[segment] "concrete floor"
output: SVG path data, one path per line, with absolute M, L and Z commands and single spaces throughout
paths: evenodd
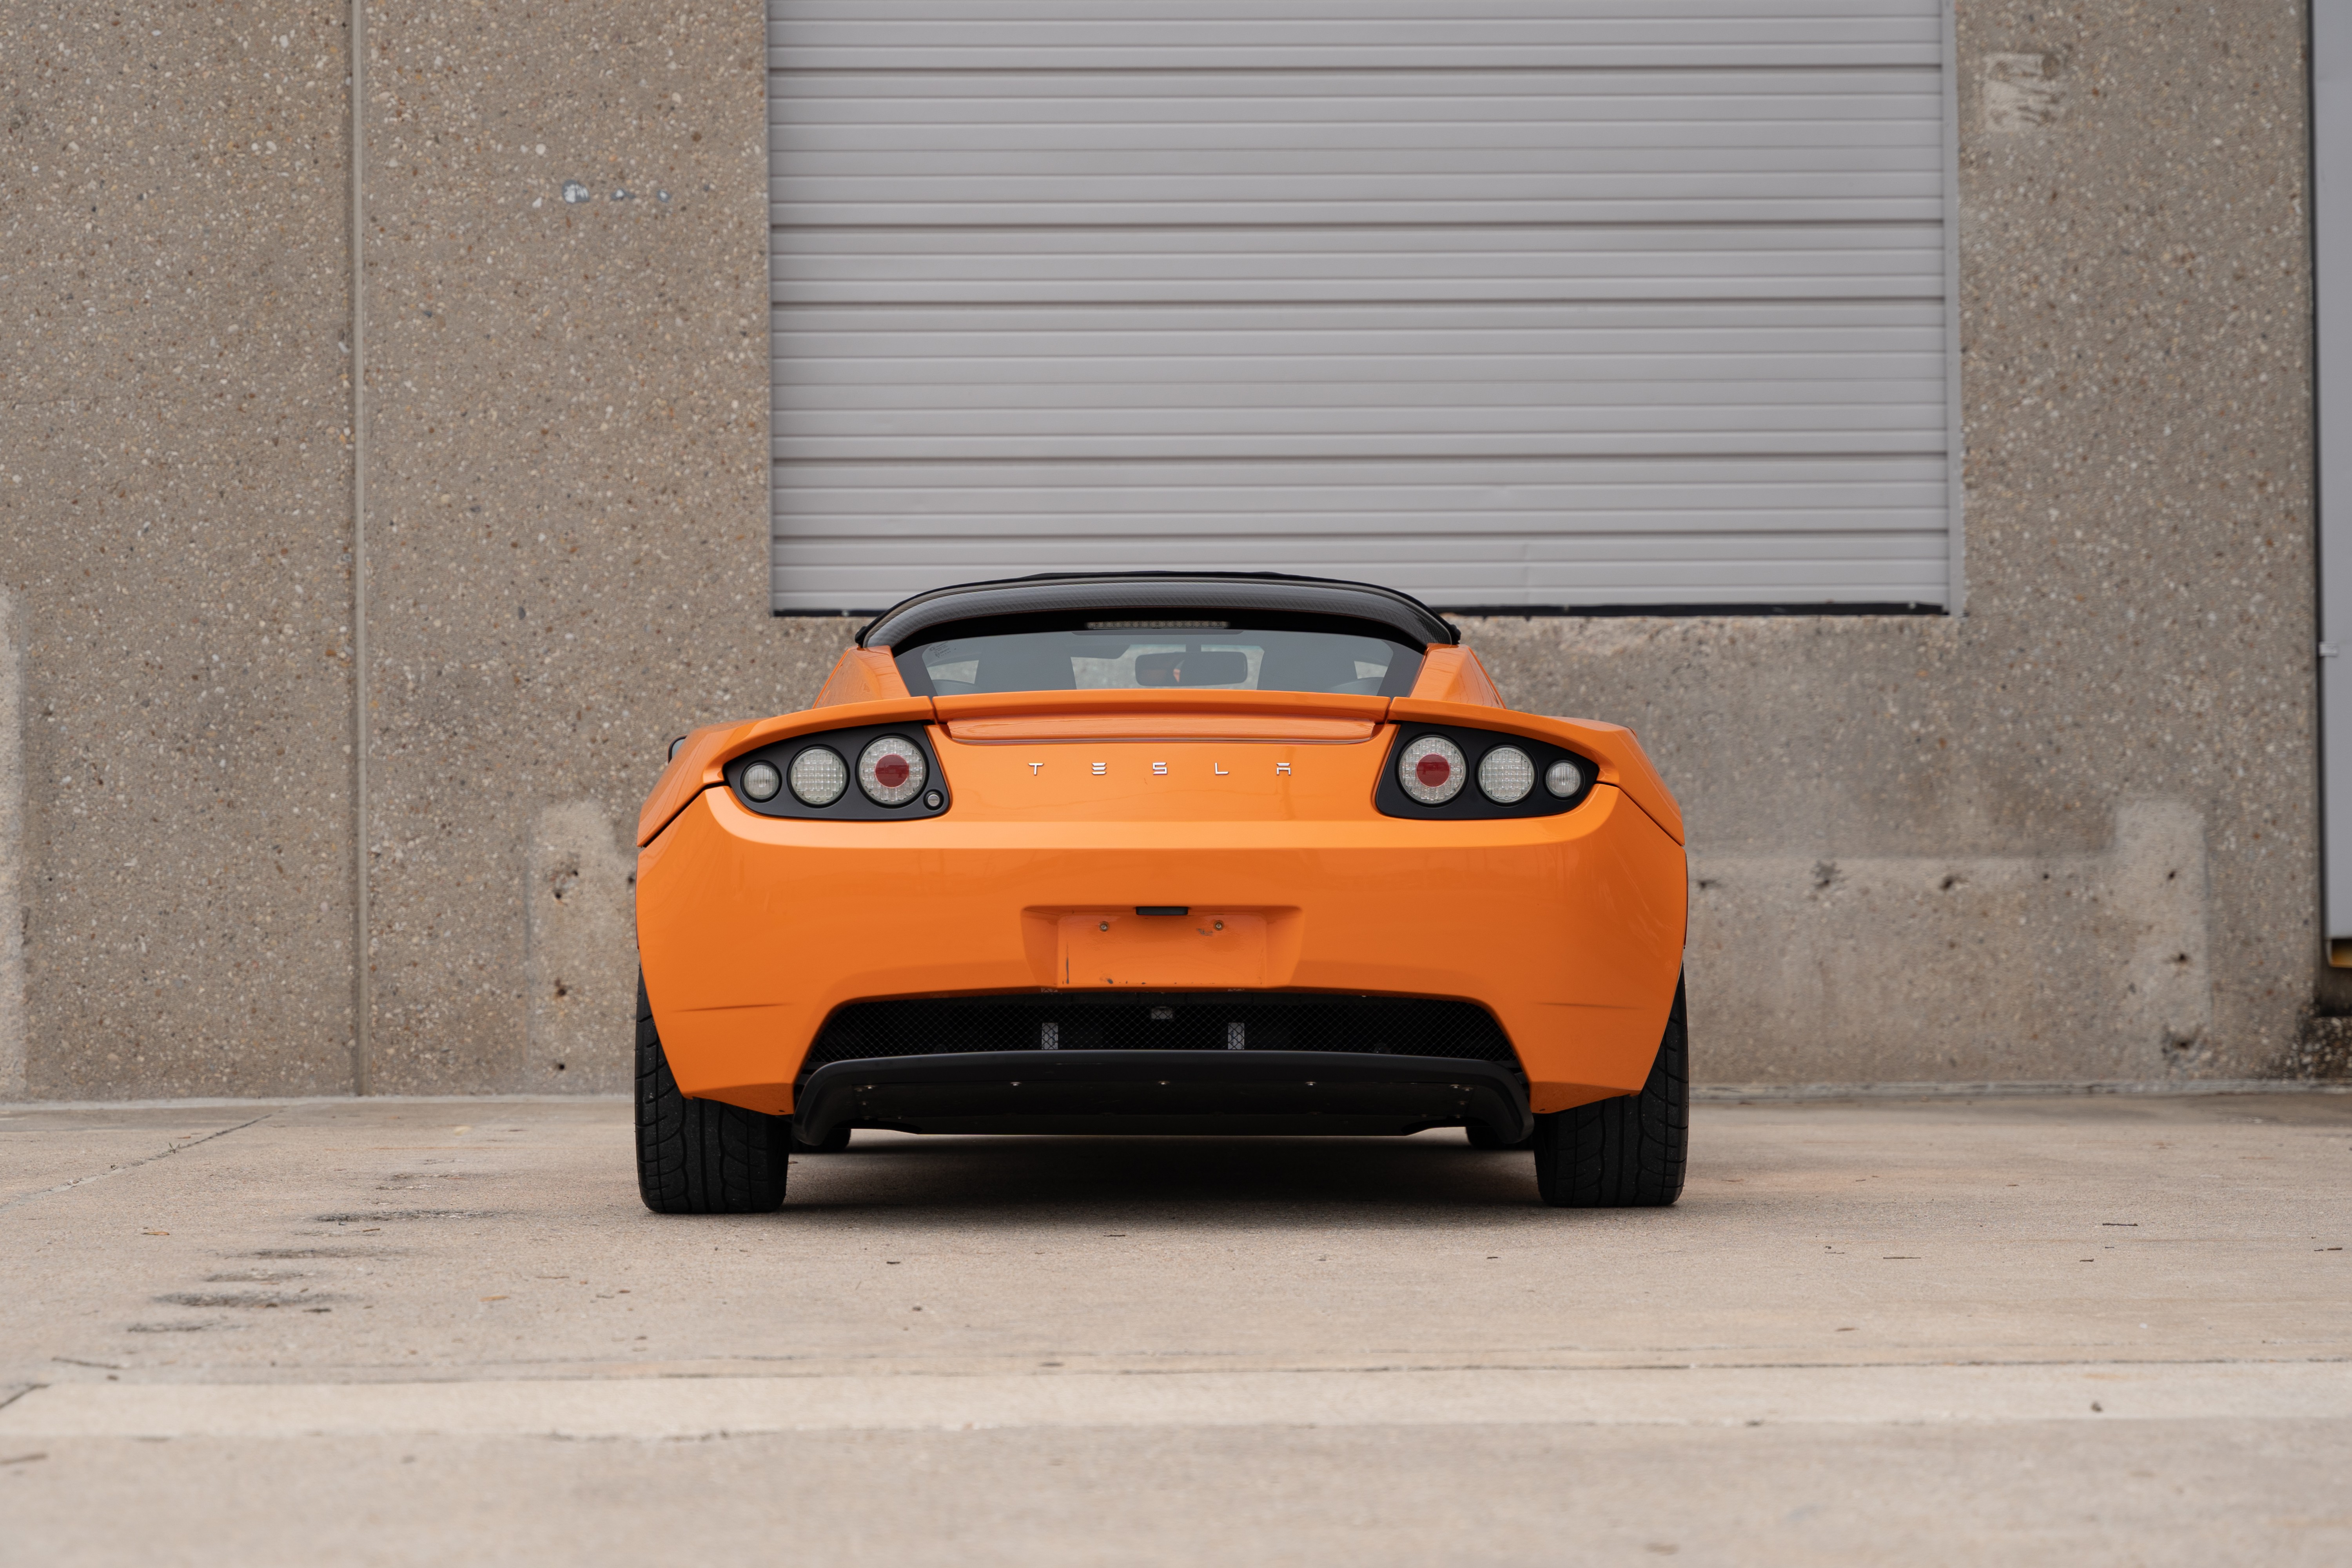
M 1525 1154 L 1475 1152 L 1446 1132 L 1398 1141 L 929 1140 L 863 1132 L 849 1153 L 795 1161 L 786 1211 L 752 1218 L 661 1219 L 636 1203 L 625 1105 L 572 1099 L 0 1109 L 0 1563 L 686 1562 L 720 1552 L 835 1563 L 2345 1563 L 2352 1544 L 2352 1096 L 2302 1095 L 1700 1105 L 1689 1193 L 1674 1211 L 1577 1214 L 1538 1207 Z

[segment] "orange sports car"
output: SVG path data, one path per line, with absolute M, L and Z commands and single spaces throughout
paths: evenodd
M 856 1127 L 925 1132 L 1400 1134 L 1456 1125 L 1480 1148 L 1531 1147 L 1542 1201 L 1562 1206 L 1671 1205 L 1683 1186 L 1689 1097 L 1682 962 L 1687 912 L 1684 831 L 1678 807 L 1629 729 L 1511 710 L 1454 626 L 1406 595 L 1360 584 L 1261 574 L 1050 575 L 945 588 L 905 601 L 864 627 L 809 710 L 698 731 L 678 742 L 639 819 L 638 1164 L 643 1200 L 659 1213 L 765 1212 L 783 1201 L 790 1153 L 838 1151 Z

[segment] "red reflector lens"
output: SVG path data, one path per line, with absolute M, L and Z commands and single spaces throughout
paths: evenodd
M 1423 734 L 1409 742 L 1399 757 L 1396 778 L 1409 797 L 1422 805 L 1432 806 L 1443 805 L 1460 793 L 1465 778 L 1466 762 L 1458 746 L 1442 735 Z
M 926 761 L 918 743 L 903 736 L 884 735 L 868 743 L 861 753 L 856 773 L 861 789 L 875 804 L 893 807 L 908 804 L 923 789 L 927 772 Z

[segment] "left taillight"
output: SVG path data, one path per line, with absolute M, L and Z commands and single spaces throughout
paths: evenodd
M 762 816 L 812 819 L 881 820 L 936 816 L 950 808 L 950 801 L 938 761 L 919 731 L 892 727 L 872 727 L 793 737 L 730 759 L 721 769 L 730 790 L 740 805 Z

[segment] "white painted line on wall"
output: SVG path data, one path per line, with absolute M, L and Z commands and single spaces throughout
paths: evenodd
M 0 1441 L 72 1437 L 265 1438 L 409 1434 L 673 1439 L 800 1431 L 1195 1426 L 1265 1426 L 1897 1425 L 2074 1421 L 2352 1418 L 2352 1363 L 2273 1363 L 1580 1369 L 1492 1369 L 1153 1373 L 908 1374 L 302 1384 L 70 1384 L 37 1387 L 0 1411 Z

